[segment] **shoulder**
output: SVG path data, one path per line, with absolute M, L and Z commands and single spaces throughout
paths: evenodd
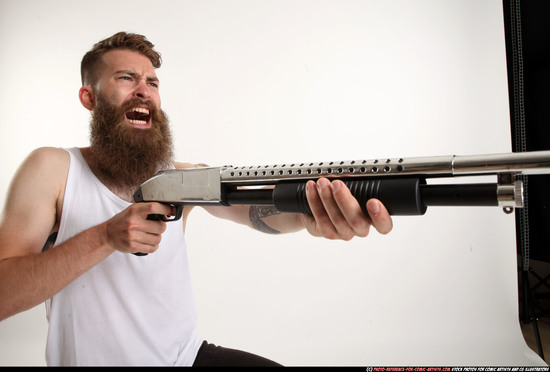
M 70 162 L 70 156 L 68 152 L 62 149 L 49 147 L 44 147 L 33 150 L 22 163 L 13 177 L 8 191 L 8 195 L 5 206 L 5 210 L 9 213 L 16 215 L 21 215 L 23 210 L 34 213 L 42 209 L 47 209 L 49 214 L 52 208 L 56 208 L 59 197 L 63 193 Z
M 22 187 L 23 189 L 27 187 L 42 188 L 48 188 L 52 189 L 56 192 L 60 191 L 64 186 L 70 162 L 70 156 L 68 152 L 62 149 L 50 147 L 43 147 L 34 150 L 29 154 L 19 168 L 12 182 L 16 183 L 16 187 Z
M 49 147 L 42 147 L 34 150 L 30 153 L 25 161 L 25 164 L 33 166 L 52 168 L 57 168 L 63 165 L 68 165 L 70 161 L 70 156 L 68 152 L 64 150 L 59 148 Z
M 70 155 L 62 149 L 50 148 L 38 148 L 30 153 L 18 169 L 11 182 L 6 199 L 0 225 L 0 241 L 11 242 L 1 247 L 0 256 L 4 258 L 14 256 L 39 252 L 48 235 L 54 230 L 60 214 L 63 192 L 70 161 Z

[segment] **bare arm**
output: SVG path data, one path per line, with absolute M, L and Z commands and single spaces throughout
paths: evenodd
M 49 298 L 67 285 L 73 280 L 100 262 L 116 249 L 125 252 L 142 251 L 152 253 L 158 246 L 165 224 L 159 221 L 146 221 L 148 213 L 159 213 L 170 214 L 168 207 L 155 203 L 140 203 L 129 208 L 104 223 L 83 232 L 54 248 L 42 253 L 40 251 L 50 233 L 56 229 L 59 222 L 65 183 L 69 165 L 69 155 L 63 149 L 43 148 L 33 152 L 22 165 L 15 176 L 10 187 L 0 223 L 0 320 L 37 305 Z

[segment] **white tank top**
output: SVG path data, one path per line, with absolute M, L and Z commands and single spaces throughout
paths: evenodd
M 155 253 L 143 256 L 114 252 L 103 261 L 78 278 L 46 302 L 47 316 L 49 323 L 46 351 L 46 361 L 49 366 L 68 365 L 144 365 L 192 365 L 202 342 L 195 334 L 196 314 L 190 279 L 182 221 L 168 223 L 159 248 Z M 55 245 L 60 244 L 82 231 L 101 223 L 127 208 L 131 204 L 116 196 L 94 176 L 78 148 L 66 149 L 70 154 L 70 166 L 67 180 L 60 227 Z

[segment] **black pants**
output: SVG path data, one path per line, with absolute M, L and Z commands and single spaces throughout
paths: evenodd
M 281 366 L 281 365 L 268 359 L 246 352 L 222 347 L 211 344 L 204 341 L 199 350 L 196 358 L 193 367 L 233 366 L 256 366 L 260 367 L 277 366 Z

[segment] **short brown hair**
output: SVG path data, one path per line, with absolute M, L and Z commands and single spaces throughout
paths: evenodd
M 98 66 L 101 62 L 102 56 L 108 51 L 116 49 L 126 49 L 136 51 L 149 58 L 154 68 L 159 68 L 162 62 L 160 54 L 154 50 L 154 46 L 145 36 L 133 33 L 119 32 L 112 36 L 95 44 L 91 50 L 84 55 L 81 64 L 81 79 L 83 85 L 94 85 L 98 78 L 97 74 Z

